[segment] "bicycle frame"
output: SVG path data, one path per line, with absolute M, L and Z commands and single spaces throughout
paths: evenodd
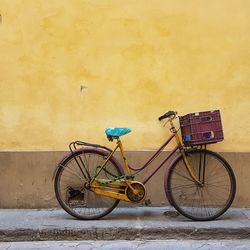
M 148 160 L 144 165 L 139 168 L 133 168 L 132 166 L 128 166 L 131 170 L 135 171 L 134 174 L 135 174 L 139 173 L 150 165 L 159 155 L 164 149 L 172 140 L 175 136 L 173 133 L 163 144 Z M 144 184 L 146 184 L 161 168 L 170 158 L 176 151 L 181 149 L 181 147 L 182 146 L 178 145 L 172 149 L 164 158 L 159 165 L 155 167 L 153 171 L 151 172 L 146 176 L 144 178 L 142 182 Z
M 183 146 L 177 132 L 178 132 L 175 128 L 172 122 L 173 121 L 170 121 L 171 125 L 172 126 L 170 130 L 172 134 L 166 141 L 153 155 L 144 165 L 139 168 L 134 168 L 128 164 L 124 151 L 122 144 L 119 138 L 117 138 L 117 144 L 115 148 L 109 155 L 103 165 L 98 171 L 93 179 L 91 180 L 90 184 L 92 184 L 94 180 L 99 174 L 105 166 L 108 161 L 114 154 L 118 148 L 120 149 L 120 153 L 121 153 L 125 168 L 128 175 L 132 175 L 131 169 L 132 170 L 134 171 L 133 175 L 138 173 L 148 167 L 150 163 L 152 163 L 172 140 L 174 138 L 176 139 L 177 145 L 174 149 L 171 150 L 169 154 L 167 154 L 160 164 L 150 173 L 143 179 L 142 183 L 145 184 L 156 174 L 159 170 L 170 158 L 178 149 L 182 155 L 188 172 L 190 176 L 197 184 L 202 185 L 203 185 L 195 175 L 192 170 L 192 168 L 188 161 L 185 153 L 183 149 Z

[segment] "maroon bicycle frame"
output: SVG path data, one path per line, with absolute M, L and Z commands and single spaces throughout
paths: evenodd
M 129 168 L 134 171 L 136 171 L 132 174 L 136 174 L 140 172 L 144 169 L 158 157 L 158 156 L 163 150 L 170 142 L 175 136 L 175 134 L 172 134 L 168 139 L 154 154 L 142 167 L 138 168 L 133 168 L 133 167 L 129 165 Z M 144 178 L 142 182 L 144 184 L 145 184 L 153 177 L 155 173 L 157 173 L 160 168 L 165 164 L 176 151 L 181 148 L 178 144 L 175 148 L 170 151 L 170 152 L 154 170 L 146 176 Z

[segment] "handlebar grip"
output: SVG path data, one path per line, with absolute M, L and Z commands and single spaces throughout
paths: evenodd
M 163 115 L 158 118 L 159 120 L 160 121 L 166 118 L 165 114 Z
M 176 116 L 177 112 L 172 111 L 168 111 L 168 112 L 158 118 L 159 120 L 160 121 L 173 115 Z

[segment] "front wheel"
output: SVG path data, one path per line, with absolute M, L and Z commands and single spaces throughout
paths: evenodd
M 216 153 L 208 150 L 197 150 L 199 149 L 185 153 L 195 175 L 203 185 L 197 184 L 190 176 L 186 168 L 183 157 L 179 157 L 169 169 L 168 176 L 165 184 L 167 196 L 170 202 L 179 213 L 193 220 L 206 221 L 215 219 L 224 213 L 231 205 L 234 199 L 236 190 L 236 183 L 234 174 L 230 166 L 226 161 L 226 160 Z
M 119 200 L 99 195 L 90 190 L 87 185 L 94 175 L 107 159 L 107 153 L 97 149 L 83 149 L 75 152 L 60 163 L 55 176 L 54 186 L 56 197 L 62 208 L 71 215 L 79 219 L 89 220 L 94 219 L 98 219 L 110 213 L 118 204 Z M 112 156 L 107 162 L 105 166 L 105 170 L 101 171 L 97 178 L 113 180 L 116 176 L 122 175 L 122 171 L 118 166 Z

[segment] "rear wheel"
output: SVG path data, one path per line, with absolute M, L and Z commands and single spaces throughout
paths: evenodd
M 206 150 L 194 150 L 186 154 L 189 162 L 192 167 L 195 174 L 203 185 L 199 185 L 192 179 L 188 173 L 184 162 L 183 157 L 178 158 L 169 170 L 168 178 L 165 187 L 167 187 L 166 191 L 171 203 L 179 213 L 193 220 L 197 220 L 201 221 L 212 220 L 223 214 L 231 205 L 234 199 L 236 190 L 236 183 L 234 174 L 230 166 L 226 161 L 226 160 L 216 153 Z
M 105 161 L 107 156 L 104 152 L 94 149 L 85 149 L 76 152 L 61 162 L 55 177 L 54 186 L 56 197 L 62 208 L 71 215 L 79 219 L 83 219 L 88 220 L 101 218 L 111 212 L 118 204 L 119 200 L 99 195 L 90 190 L 87 185 L 89 181 L 95 174 Z M 122 174 L 119 168 L 111 158 L 105 166 L 106 171 L 101 171 L 97 178 L 114 180 L 114 177 Z

